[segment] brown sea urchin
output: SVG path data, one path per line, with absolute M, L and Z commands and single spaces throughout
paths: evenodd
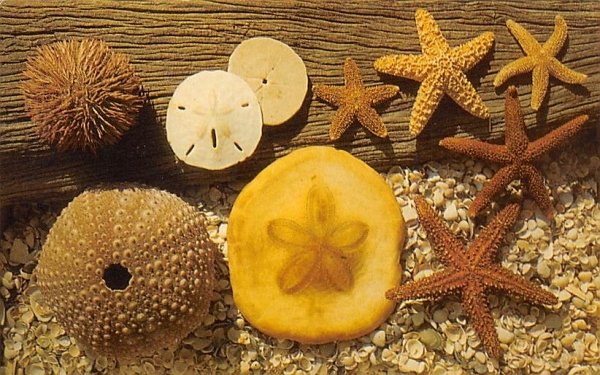
M 209 238 L 202 213 L 174 195 L 160 190 L 127 187 L 123 188 L 90 190 L 76 197 L 63 211 L 51 229 L 43 248 L 36 271 L 38 285 L 46 302 L 53 310 L 58 321 L 69 335 L 93 355 L 104 355 L 127 361 L 141 355 L 149 354 L 164 347 L 172 347 L 200 324 L 207 314 L 213 290 L 215 245 Z
M 79 41 L 61 41 L 40 47 L 34 57 L 29 58 L 21 86 L 25 99 L 25 106 L 41 137 L 60 151 L 71 151 L 82 150 L 94 153 L 102 146 L 116 143 L 125 131 L 137 123 L 139 114 L 144 102 L 143 91 L 140 78 L 135 74 L 126 55 L 112 51 L 106 43 L 100 40 L 86 39 Z

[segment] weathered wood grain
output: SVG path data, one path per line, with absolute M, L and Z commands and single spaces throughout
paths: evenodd
M 300 147 L 329 144 L 348 151 L 382 172 L 396 164 L 412 164 L 449 155 L 436 146 L 441 137 L 452 135 L 470 136 L 491 140 L 499 139 L 503 131 L 503 92 L 493 89 L 493 77 L 503 65 L 523 55 L 504 22 L 511 18 L 521 23 L 541 42 L 553 31 L 555 14 L 561 14 L 568 21 L 570 38 L 561 59 L 568 66 L 590 76 L 585 86 L 569 86 L 552 79 L 549 99 L 538 114 L 529 109 L 531 77 L 527 76 L 510 82 L 518 83 L 527 123 L 533 135 L 538 135 L 578 114 L 587 113 L 592 117 L 586 128 L 588 136 L 599 122 L 600 98 L 600 3 L 595 1 L 550 1 L 536 2 L 502 1 L 469 2 L 459 1 L 324 1 L 312 0 L 296 2 L 275 0 L 259 1 L 230 0 L 221 2 L 203 1 L 58 1 L 8 0 L 0 3 L 0 205 L 35 200 L 68 199 L 85 187 L 105 182 L 134 181 L 175 190 L 193 185 L 251 178 L 274 159 Z M 354 126 L 336 143 L 329 143 L 327 129 L 334 109 L 313 99 L 310 92 L 300 113 L 284 126 L 266 129 L 257 151 L 251 159 L 227 170 L 215 172 L 191 168 L 177 162 L 166 141 L 164 125 L 166 107 L 173 90 L 186 76 L 205 69 L 226 69 L 228 57 L 238 43 L 253 36 L 270 36 L 289 44 L 304 59 L 311 82 L 342 84 L 341 65 L 345 57 L 353 56 L 363 72 L 366 83 L 391 82 L 400 85 L 402 94 L 381 112 L 390 134 L 389 139 L 383 140 L 366 134 L 359 126 Z M 150 107 L 145 110 L 142 123 L 130 131 L 120 143 L 95 157 L 81 154 L 57 154 L 39 139 L 23 108 L 23 98 L 18 87 L 27 57 L 33 54 L 36 47 L 62 39 L 84 37 L 103 38 L 116 50 L 128 54 L 149 93 L 155 112 Z M 497 37 L 493 51 L 468 75 L 491 110 L 491 123 L 469 116 L 448 99 L 444 99 L 430 123 L 416 141 L 408 135 L 408 118 L 419 83 L 408 80 L 379 77 L 371 66 L 376 57 L 391 53 L 420 53 L 413 13 L 418 6 L 427 8 L 437 20 L 450 44 L 455 47 L 485 31 L 493 31 Z

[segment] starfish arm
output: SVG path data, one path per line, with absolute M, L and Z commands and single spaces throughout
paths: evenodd
M 352 123 L 356 116 L 356 112 L 351 106 L 345 105 L 341 105 L 338 109 L 333 117 L 332 122 L 329 133 L 330 138 L 332 141 L 340 138 L 343 133 L 347 130 Z
M 359 122 L 372 133 L 379 137 L 385 138 L 388 135 L 387 130 L 382 120 L 376 111 L 372 107 L 364 106 L 360 106 L 357 111 L 357 117 Z
M 451 58 L 464 73 L 472 68 L 488 53 L 494 42 L 494 34 L 491 32 L 485 32 L 477 37 L 451 50 L 450 54 Z
M 501 354 L 500 345 L 495 327 L 495 323 L 487 300 L 483 286 L 477 283 L 468 283 L 463 290 L 462 297 L 462 308 L 469 317 L 469 321 L 479 336 L 487 353 L 494 358 L 499 358 Z
M 513 61 L 501 68 L 494 79 L 494 87 L 498 87 L 505 83 L 509 79 L 514 76 L 528 72 L 532 71 L 535 66 L 535 60 L 529 56 L 525 56 Z
M 529 141 L 525 131 L 525 126 L 518 96 L 517 90 L 514 86 L 510 86 L 507 90 L 505 100 L 505 143 L 510 153 L 511 153 L 515 156 L 521 156 L 526 151 Z
M 492 179 L 485 184 L 482 190 L 477 194 L 470 207 L 468 212 L 470 217 L 474 217 L 485 207 L 490 203 L 491 199 L 506 187 L 509 183 L 515 179 L 516 175 L 516 168 L 512 165 L 501 167 L 492 178 Z
M 550 74 L 559 80 L 566 83 L 571 84 L 580 84 L 585 82 L 587 78 L 587 75 L 575 71 L 567 67 L 555 58 L 550 58 L 547 65 L 549 70 Z
M 567 36 L 567 25 L 563 17 L 558 14 L 555 18 L 555 26 L 554 31 L 548 40 L 544 43 L 543 48 L 548 56 L 556 56 L 563 46 L 566 40 Z
M 448 137 L 443 139 L 439 143 L 439 145 L 451 151 L 466 155 L 473 158 L 483 159 L 487 161 L 503 164 L 508 164 L 511 160 L 511 156 L 507 151 L 506 146 L 487 143 L 477 140 L 453 137 Z
M 467 251 L 467 255 L 470 259 L 469 264 L 478 266 L 482 265 L 486 266 L 491 264 L 499 246 L 508 230 L 512 227 L 518 217 L 520 210 L 520 204 L 516 203 L 512 203 L 507 206 L 495 216 L 489 224 L 483 229 L 480 232 L 476 239 L 472 242 Z
M 331 86 L 327 85 L 317 84 L 312 87 L 314 93 L 317 97 L 331 105 L 338 107 L 342 104 L 342 99 L 344 95 L 345 88 L 340 86 Z
M 438 74 L 432 74 L 424 80 L 419 89 L 410 115 L 409 126 L 410 133 L 414 136 L 419 135 L 431 117 L 435 109 L 436 109 L 444 94 L 442 82 Z
M 366 88 L 367 95 L 369 99 L 370 105 L 375 106 L 383 102 L 392 98 L 397 95 L 399 91 L 399 87 L 394 85 L 381 85 L 377 86 L 371 87 Z
M 549 84 L 549 72 L 546 66 L 537 66 L 533 69 L 532 78 L 532 85 L 531 104 L 531 108 L 535 111 L 539 110 L 544 99 L 547 93 L 548 88 Z
M 529 194 L 534 200 L 542 211 L 548 218 L 552 218 L 554 215 L 554 209 L 545 186 L 543 178 L 540 171 L 532 165 L 527 164 L 522 166 L 521 170 L 522 178 Z
M 525 153 L 524 160 L 531 163 L 550 150 L 558 148 L 582 129 L 584 123 L 589 119 L 589 115 L 580 115 L 542 137 L 531 143 L 529 145 Z
M 386 293 L 386 298 L 400 302 L 401 301 L 424 298 L 427 299 L 435 299 L 447 294 L 456 293 L 465 286 L 468 273 L 468 271 L 460 271 L 452 267 L 450 267 L 419 280 L 409 282 L 389 290 Z
M 535 54 L 539 52 L 541 48 L 539 43 L 526 29 L 516 22 L 512 20 L 507 20 L 506 24 L 509 30 L 513 35 L 516 39 L 526 54 L 529 55 Z
M 379 58 L 374 62 L 374 67 L 377 72 L 410 79 L 421 82 L 427 77 L 427 67 L 429 59 L 426 55 L 387 55 Z
M 532 282 L 527 280 L 523 277 L 515 274 L 499 265 L 495 265 L 488 268 L 475 270 L 486 287 L 505 292 L 512 296 L 519 297 L 536 304 L 544 304 L 551 305 L 557 303 L 559 299 L 550 292 L 543 289 L 538 285 Z
M 459 268 L 466 263 L 464 247 L 463 245 L 443 222 L 442 220 L 434 211 L 422 196 L 415 196 L 414 200 L 420 223 L 424 228 L 436 254 L 445 265 L 450 265 Z
M 345 59 L 343 70 L 344 74 L 345 86 L 351 89 L 356 88 L 363 87 L 363 80 L 359 69 L 356 63 L 352 58 L 349 57 Z
M 446 93 L 459 105 L 465 110 L 474 116 L 485 119 L 490 118 L 489 110 L 471 83 L 463 72 L 457 70 L 457 74 L 451 76 L 446 89 Z
M 431 14 L 427 11 L 423 9 L 417 9 L 415 15 L 416 24 L 422 51 L 425 55 L 436 55 L 447 52 L 449 48 L 446 40 L 443 36 L 439 27 Z

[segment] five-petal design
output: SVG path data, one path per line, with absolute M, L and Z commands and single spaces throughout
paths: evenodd
M 359 221 L 347 221 L 339 223 L 336 219 L 336 210 L 333 194 L 325 184 L 314 184 L 309 191 L 306 202 L 306 217 L 302 223 L 286 218 L 281 218 L 273 220 L 268 223 L 267 232 L 269 239 L 280 246 L 282 250 L 290 253 L 289 259 L 279 274 L 277 282 L 282 290 L 287 293 L 298 293 L 310 286 L 319 290 L 332 291 L 346 291 L 350 289 L 354 280 L 353 269 L 358 260 L 357 253 L 365 242 L 369 232 L 368 226 L 364 223 Z

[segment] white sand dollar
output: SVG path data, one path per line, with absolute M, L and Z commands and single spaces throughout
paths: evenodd
M 228 71 L 244 78 L 256 93 L 263 113 L 263 120 L 265 125 L 280 125 L 292 117 L 301 107 L 308 89 L 308 79 L 305 65 L 300 57 L 287 45 L 271 38 L 263 37 L 256 37 L 244 41 L 236 47 L 229 59 Z
M 214 170 L 227 168 L 247 158 L 255 151 L 262 134 L 262 119 L 260 106 L 254 92 L 244 80 L 234 74 L 223 71 L 203 71 L 186 78 L 176 89 L 169 103 L 166 122 L 167 139 L 177 157 L 188 165 Z

